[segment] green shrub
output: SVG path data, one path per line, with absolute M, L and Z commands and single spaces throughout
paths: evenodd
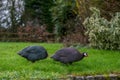
M 84 22 L 84 24 L 87 30 L 86 33 L 87 36 L 88 34 L 89 38 L 90 46 L 95 47 L 101 49 L 108 49 L 115 50 L 113 49 L 118 50 L 120 50 L 120 12 L 118 12 L 114 15 L 110 21 L 106 21 L 108 20 L 100 16 L 100 11 L 97 9 L 92 7 L 91 10 L 93 13 L 91 16 L 92 17 L 87 18 Z
M 52 20 L 54 24 L 55 28 L 54 27 L 54 32 L 56 36 L 56 37 L 58 40 L 56 41 L 59 41 L 61 37 L 67 34 L 69 30 L 73 28 L 74 24 L 74 20 L 76 17 L 76 15 L 73 11 L 75 7 L 75 1 L 73 0 L 54 0 L 54 5 L 50 10 L 52 13 Z

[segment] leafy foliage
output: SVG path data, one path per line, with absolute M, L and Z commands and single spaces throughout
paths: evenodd
M 51 32 L 53 28 L 53 26 L 51 20 L 52 22 L 51 13 L 49 10 L 53 5 L 53 1 L 51 0 L 28 0 L 30 1 L 26 0 L 25 1 L 25 13 L 23 15 L 23 20 L 28 21 L 33 21 L 33 25 L 41 25 L 46 24 L 48 26 L 47 29 L 50 33 Z
M 0 27 L 8 28 L 10 32 L 16 32 L 17 31 L 17 27 L 20 25 L 22 24 L 20 23 L 21 21 L 21 14 L 22 16 L 24 9 L 24 5 L 23 7 L 24 1 L 22 0 L 0 0 Z
M 109 14 L 115 14 L 116 12 L 120 12 L 120 5 L 119 7 L 120 3 L 120 0 L 91 0 L 90 3 L 90 5 L 98 8 L 99 10 L 100 8 L 101 15 L 107 19 L 108 20 L 109 20 L 113 17 Z
M 80 16 L 82 23 L 85 19 L 86 18 L 89 16 L 90 16 L 90 9 L 89 11 L 90 3 L 92 1 L 88 0 L 76 0 L 76 9 L 74 10 L 77 15 L 79 15 L 79 18 Z
M 93 48 L 94 47 L 102 49 L 116 49 L 120 50 L 120 13 L 116 13 L 115 16 L 114 15 L 110 21 L 107 21 L 104 17 L 103 19 L 100 15 L 100 11 L 99 10 L 95 8 L 91 8 L 91 10 L 93 13 L 90 18 L 87 18 L 84 22 L 85 27 L 87 28 L 87 32 L 86 33 L 89 37 L 90 44 Z
M 53 35 L 48 32 L 47 33 L 46 26 L 44 25 L 40 27 L 33 27 L 29 26 L 25 27 L 19 27 L 18 30 L 17 34 L 18 32 L 18 36 L 20 40 L 20 41 L 24 41 L 37 42 L 46 42 L 53 41 L 54 37 L 54 35 Z
M 67 24 L 68 22 L 68 20 L 72 19 L 76 16 L 75 15 L 72 10 L 74 9 L 75 5 L 75 1 L 73 0 L 55 0 L 54 2 L 55 6 L 53 6 L 50 10 L 52 13 L 52 19 L 54 20 L 52 20 L 55 26 L 55 33 L 57 37 L 58 37 L 62 36 L 66 34 L 66 30 L 69 25 Z
M 6 41 L 4 42 L 8 41 L 6 42 L 11 41 L 19 42 L 17 41 L 23 42 L 27 42 L 25 41 L 32 42 L 54 42 L 54 34 L 50 33 L 46 30 L 46 25 L 45 25 L 38 27 L 28 26 L 24 27 L 20 27 L 18 28 L 16 33 L 9 32 L 5 29 L 4 28 L 0 28 L 0 41 Z

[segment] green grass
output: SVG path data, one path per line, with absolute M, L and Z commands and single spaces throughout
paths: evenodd
M 73 64 L 68 66 L 52 60 L 51 58 L 50 60 L 50 56 L 56 52 L 59 49 L 63 47 L 62 44 L 56 43 L 26 43 L 18 42 L 20 43 L 10 42 L 0 42 L 0 79 L 19 79 L 26 80 L 31 78 L 32 79 L 47 79 L 65 78 L 68 76 L 66 75 L 88 75 L 103 74 L 116 73 L 120 73 L 120 51 L 114 51 L 102 50 L 82 48 L 78 50 L 82 52 L 87 52 L 89 56 L 78 62 L 73 63 Z M 35 62 L 36 63 L 32 63 L 28 61 L 24 58 L 18 55 L 17 52 L 24 48 L 25 47 L 30 45 L 39 45 L 43 46 L 47 49 L 49 56 L 47 59 Z

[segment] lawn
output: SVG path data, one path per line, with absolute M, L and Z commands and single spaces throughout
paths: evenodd
M 56 43 L 29 43 L 17 42 L 19 43 L 13 42 L 0 42 L 0 79 L 19 79 L 23 80 L 36 79 L 49 79 L 66 78 L 68 74 L 69 75 L 88 75 L 103 74 L 108 75 L 106 74 L 115 73 L 120 73 L 120 51 L 99 50 L 95 49 L 87 48 L 79 48 L 79 51 L 83 52 L 87 52 L 89 56 L 78 62 L 76 62 L 71 65 L 65 65 L 55 61 L 54 62 L 51 58 L 50 60 L 50 56 L 56 52 L 59 49 L 63 47 L 62 44 Z M 24 58 L 18 55 L 17 52 L 24 48 L 25 47 L 30 45 L 39 45 L 43 46 L 47 49 L 49 56 L 47 59 L 35 62 L 36 63 L 32 63 L 28 61 Z

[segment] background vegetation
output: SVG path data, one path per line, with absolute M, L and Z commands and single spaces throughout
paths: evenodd
M 63 42 L 65 45 L 66 46 L 70 46 L 76 44 L 82 44 L 87 45 L 85 44 L 91 43 L 90 38 L 88 35 L 84 35 L 86 34 L 84 33 L 89 31 L 86 25 L 83 25 L 83 23 L 85 20 L 85 19 L 89 17 L 89 18 L 93 17 L 94 12 L 92 12 L 90 11 L 90 7 L 95 7 L 100 10 L 100 12 L 96 18 L 101 19 L 99 18 L 104 18 L 107 24 L 110 22 L 109 26 L 118 26 L 117 28 L 118 33 L 120 32 L 119 29 L 120 28 L 119 26 L 120 24 L 116 22 L 112 23 L 113 19 L 113 15 L 117 14 L 116 13 L 116 12 L 120 12 L 120 1 L 118 0 L 39 0 L 41 1 L 33 0 L 1 0 L 0 3 L 0 34 L 0 40 L 3 41 L 29 41 L 34 42 L 32 41 L 43 42 L 55 42 L 55 41 L 59 42 Z M 115 44 L 114 42 L 112 45 L 116 44 L 117 41 L 120 41 L 118 37 L 117 39 L 114 39 Z M 117 46 L 113 48 L 110 48 L 106 47 L 106 49 L 119 49 L 119 47 Z M 120 35 L 118 34 L 114 36 L 116 37 Z M 113 41 L 112 39 L 107 45 Z M 101 27 L 101 25 L 97 25 L 100 27 Z M 99 24 L 103 24 L 102 22 Z M 101 35 L 100 35 L 101 37 L 103 36 Z M 90 23 L 85 23 L 88 24 Z
M 120 53 L 120 0 L 0 0 L 0 56 L 0 79 L 5 80 L 17 79 L 26 80 L 38 78 L 45 79 L 67 78 L 67 75 L 81 75 L 108 74 L 112 73 L 116 74 L 120 74 L 120 57 L 119 59 Z M 88 52 L 89 57 L 84 59 L 69 66 L 61 64 L 61 63 L 53 61 L 50 57 L 54 53 L 59 49 L 64 47 L 62 46 L 67 47 L 72 46 L 78 48 L 82 52 Z M 46 48 L 50 56 L 46 59 L 41 61 L 38 61 L 34 64 L 21 57 L 17 53 L 18 51 L 29 45 L 40 45 Z M 40 42 L 38 43 L 29 43 L 31 42 Z M 48 43 L 50 42 L 58 42 L 56 43 Z M 98 49 L 93 49 L 92 47 L 96 48 Z M 89 43 L 91 47 L 88 46 Z M 27 43 L 23 43 L 23 41 Z M 14 41 L 16 42 L 9 42 Z
M 87 28 L 87 32 L 86 33 L 89 37 L 90 44 L 92 47 L 96 47 L 102 49 L 112 49 L 116 50 L 114 49 L 118 50 L 116 49 L 120 50 L 120 13 L 116 13 L 116 14 L 112 16 L 111 20 L 109 21 L 104 18 L 103 19 L 100 15 L 100 11 L 99 10 L 95 8 L 91 8 L 91 9 L 93 13 L 91 16 L 92 17 L 90 17 L 84 21 L 85 27 Z

